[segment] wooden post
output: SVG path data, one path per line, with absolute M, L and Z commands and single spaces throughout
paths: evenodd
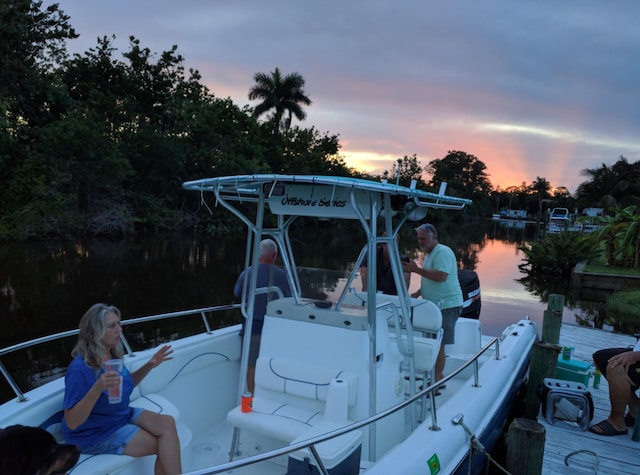
M 538 475 L 542 473 L 542 467 L 544 451 L 546 431 L 543 425 L 529 419 L 517 418 L 510 424 L 507 436 L 507 451 L 506 468 L 508 472 L 514 475 Z
M 537 393 L 537 386 L 543 383 L 544 378 L 555 378 L 557 367 L 557 359 L 561 348 L 559 345 L 542 342 L 537 342 L 532 346 L 529 371 L 529 376 L 525 406 L 524 417 L 536 421 L 540 406 L 540 402 Z
M 541 341 L 534 344 L 531 351 L 530 363 L 524 417 L 536 421 L 540 406 L 540 402 L 536 392 L 537 387 L 543 383 L 544 378 L 554 378 L 557 370 L 557 358 L 561 348 L 558 344 L 562 319 L 562 313 L 564 305 L 564 296 L 557 294 L 550 294 L 548 300 L 548 310 L 544 312 L 542 335 Z
M 562 317 L 565 299 L 563 295 L 555 294 L 550 294 L 548 300 L 548 308 L 544 313 L 542 333 L 541 339 L 545 342 L 559 344 L 560 329 L 562 322 Z

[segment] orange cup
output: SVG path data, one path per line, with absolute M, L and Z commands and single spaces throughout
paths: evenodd
M 241 403 L 241 412 L 244 413 L 248 413 L 252 412 L 252 399 L 253 401 L 252 394 L 249 392 L 242 394 Z

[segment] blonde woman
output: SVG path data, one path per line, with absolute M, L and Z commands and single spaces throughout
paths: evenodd
M 84 315 L 80 321 L 80 332 L 78 341 L 72 352 L 73 359 L 66 372 L 65 379 L 64 413 L 62 428 L 66 443 L 79 445 L 83 453 L 96 454 L 123 454 L 137 457 L 156 454 L 155 475 L 172 475 L 181 473 L 180 447 L 175 422 L 171 416 L 159 414 L 129 406 L 130 396 L 134 388 L 154 368 L 171 358 L 172 349 L 169 344 L 161 347 L 145 365 L 130 374 L 125 367 L 121 375 L 113 371 L 104 372 L 103 364 L 106 360 L 123 357 L 124 352 L 120 338 L 122 329 L 120 325 L 121 313 L 117 307 L 95 303 Z M 122 398 L 120 403 L 109 403 L 107 390 L 118 386 L 122 377 Z

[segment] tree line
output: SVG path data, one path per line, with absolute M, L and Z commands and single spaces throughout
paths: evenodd
M 256 73 L 247 98 L 260 102 L 254 107 L 239 107 L 229 99 L 219 98 L 203 84 L 199 71 L 186 68 L 176 46 L 157 55 L 131 36 L 127 51 L 119 52 L 113 45 L 114 37 L 103 36 L 85 53 L 70 55 L 65 46 L 78 36 L 58 3 L 43 7 L 43 1 L 9 0 L 0 4 L 0 239 L 12 240 L 101 236 L 124 236 L 153 232 L 178 232 L 200 228 L 213 235 L 233 232 L 233 221 L 219 212 L 211 216 L 195 194 L 182 192 L 181 183 L 196 178 L 252 173 L 314 174 L 397 180 L 406 185 L 416 179 L 418 187 L 435 191 L 443 180 L 448 182 L 448 194 L 474 199 L 471 213 L 484 217 L 504 207 L 541 211 L 544 206 L 624 206 L 638 202 L 640 162 L 630 163 L 623 157 L 613 165 L 583 171 L 588 179 L 572 197 L 564 187 L 554 188 L 543 178 L 503 190 L 492 187 L 485 164 L 472 154 L 454 150 L 422 167 L 416 155 L 402 157 L 380 176 L 366 174 L 348 166 L 340 153 L 339 135 L 293 124 L 293 120 L 304 121 L 311 100 L 305 91 L 305 79 L 298 73 L 284 74 L 276 67 L 272 73 Z

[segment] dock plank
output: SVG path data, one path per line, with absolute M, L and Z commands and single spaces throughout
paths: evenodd
M 539 415 L 538 422 L 545 426 L 546 434 L 542 473 L 556 475 L 583 474 L 615 475 L 640 473 L 640 442 L 631 441 L 631 429 L 626 436 L 604 437 L 586 431 L 551 425 L 547 423 L 543 417 Z M 572 359 L 592 362 L 592 353 L 603 348 L 633 346 L 636 341 L 633 336 L 613 333 L 574 325 L 562 324 L 559 345 L 576 347 Z M 593 379 L 591 377 L 589 390 L 594 400 L 594 411 L 593 424 L 607 417 L 610 409 L 607 380 L 602 378 L 599 389 L 592 388 Z M 570 457 L 567 465 L 564 460 L 569 454 L 581 450 L 590 452 L 581 452 Z

